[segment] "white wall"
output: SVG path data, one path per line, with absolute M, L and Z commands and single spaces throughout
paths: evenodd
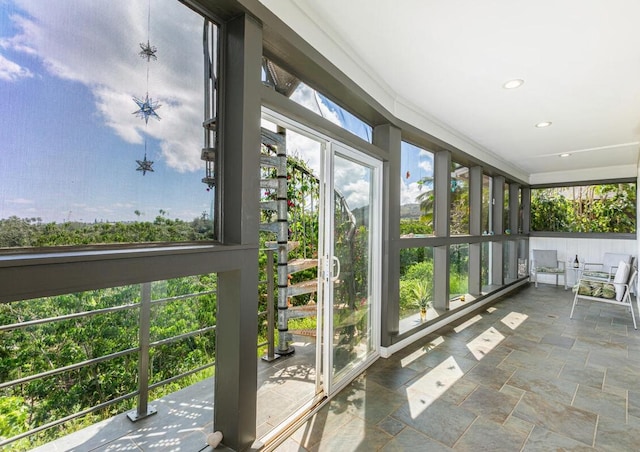
M 638 257 L 638 240 L 600 239 L 562 238 L 530 237 L 529 243 L 530 253 L 529 262 L 531 262 L 531 250 L 536 249 L 555 249 L 558 253 L 558 259 L 565 262 L 565 265 L 571 266 L 577 253 L 580 262 L 601 262 L 605 252 L 620 253 L 627 253 Z M 555 284 L 555 276 L 549 275 L 539 275 L 538 282 Z M 575 274 L 571 270 L 568 274 L 568 282 L 571 287 L 575 282 Z M 562 277 L 559 283 L 562 284 Z

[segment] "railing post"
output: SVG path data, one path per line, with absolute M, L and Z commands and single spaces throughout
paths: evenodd
M 275 352 L 275 323 L 274 288 L 274 265 L 273 261 L 274 253 L 274 249 L 266 249 L 267 260 L 266 267 L 267 291 L 267 339 L 268 343 L 267 354 L 262 359 L 268 362 L 274 361 L 276 359 Z
M 139 354 L 138 387 L 138 403 L 136 411 L 127 412 L 127 417 L 134 422 L 147 417 L 156 413 L 155 407 L 148 405 L 149 387 L 149 355 L 150 333 L 151 289 L 151 282 L 141 283 L 141 293 L 139 319 Z

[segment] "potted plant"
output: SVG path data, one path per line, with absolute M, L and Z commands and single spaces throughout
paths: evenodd
M 426 321 L 426 315 L 427 309 L 431 303 L 431 287 L 429 283 L 425 280 L 416 280 L 413 284 L 411 288 L 411 292 L 413 299 L 414 305 L 420 308 L 420 316 L 421 322 Z

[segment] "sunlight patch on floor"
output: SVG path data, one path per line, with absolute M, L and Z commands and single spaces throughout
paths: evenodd
M 437 366 L 407 387 L 407 395 L 411 417 L 415 419 L 432 403 L 444 393 L 464 375 L 464 373 L 452 355 Z
M 412 353 L 401 359 L 401 365 L 403 368 L 408 366 L 416 360 L 428 353 L 428 352 L 444 342 L 444 338 L 441 336 L 439 336 L 422 347 Z
M 477 315 L 472 318 L 454 328 L 454 332 L 458 333 L 462 331 L 472 325 L 481 320 L 483 318 L 479 315 Z
M 513 330 L 514 330 L 524 322 L 528 317 L 526 314 L 519 313 L 515 312 L 511 312 L 500 321 Z
M 483 358 L 501 342 L 506 338 L 497 330 L 493 327 L 491 327 L 469 342 L 467 343 L 467 347 L 477 360 L 481 360 Z

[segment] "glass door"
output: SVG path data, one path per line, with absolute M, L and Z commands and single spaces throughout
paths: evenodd
M 327 157 L 326 167 L 331 169 L 326 176 L 327 186 L 325 203 L 329 214 L 325 223 L 325 255 L 324 268 L 325 306 L 329 307 L 325 313 L 325 361 L 327 368 L 328 393 L 332 394 L 350 381 L 378 356 L 378 312 L 380 263 L 379 202 L 381 163 L 341 144 L 332 143 L 332 151 Z
M 286 141 L 287 157 L 289 242 L 288 265 L 289 278 L 287 311 L 290 345 L 295 351 L 280 362 L 263 366 L 258 395 L 258 430 L 266 432 L 263 439 L 282 431 L 289 424 L 302 417 L 321 399 L 338 391 L 378 356 L 379 333 L 380 259 L 380 195 L 381 162 L 369 157 L 314 130 L 275 113 L 264 111 L 263 127 L 283 135 Z M 273 196 L 266 188 L 263 195 Z

